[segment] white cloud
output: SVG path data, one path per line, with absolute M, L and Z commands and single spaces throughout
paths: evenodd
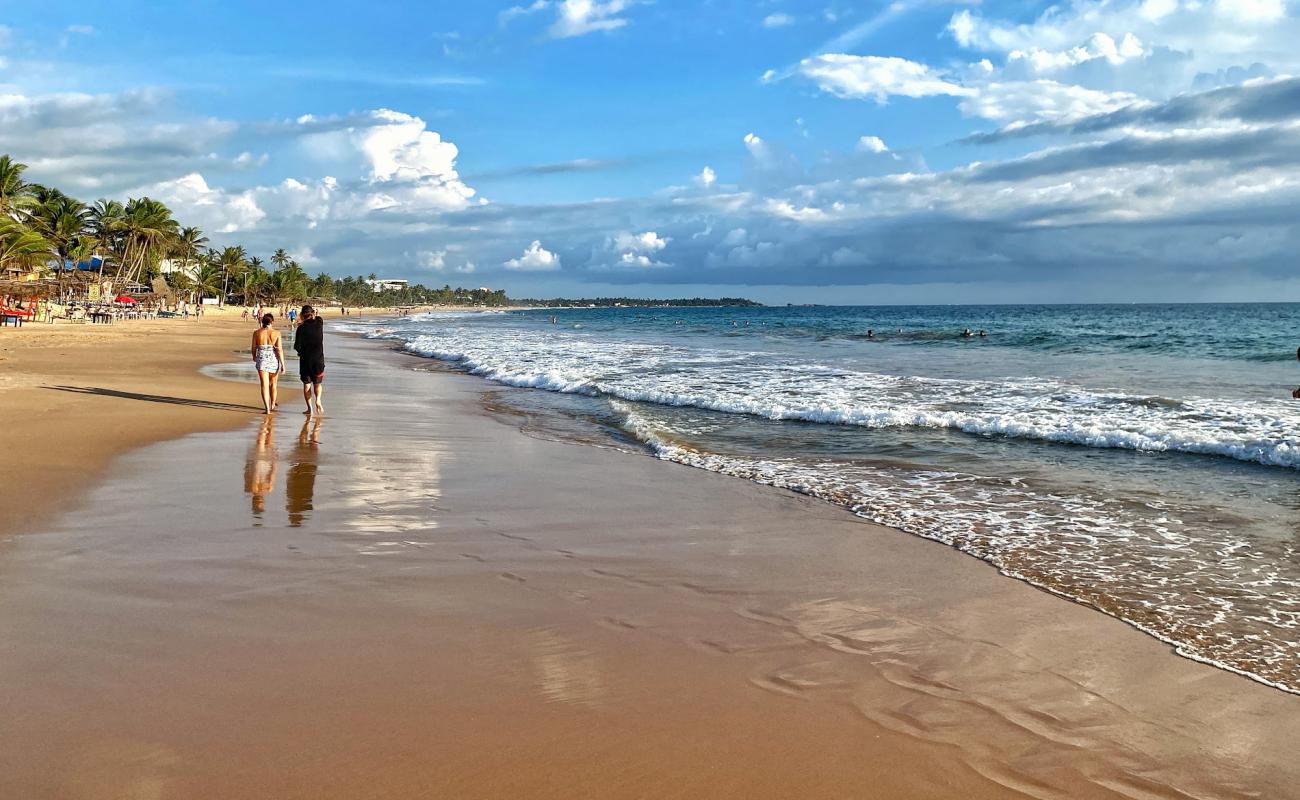
M 670 240 L 659 236 L 654 230 L 638 234 L 632 233 L 617 233 L 613 239 L 614 245 L 616 249 L 640 253 L 654 253 L 663 250 Z
M 711 167 L 706 165 L 699 174 L 694 179 L 698 185 L 706 189 L 710 188 L 716 183 L 716 173 Z
M 1274 22 L 1286 16 L 1286 6 L 1283 0 L 1214 0 L 1213 6 L 1216 14 L 1221 17 L 1249 24 L 1261 24 Z
M 883 140 L 879 136 L 863 135 L 858 141 L 856 148 L 859 152 L 863 152 L 879 154 L 886 153 L 889 149 Z
M 503 25 L 518 17 L 524 16 L 544 10 L 549 7 L 550 3 L 548 0 L 536 0 L 529 5 L 523 6 L 514 6 L 502 11 L 499 15 L 499 21 Z
M 550 35 L 555 38 L 572 38 L 595 32 L 615 30 L 628 24 L 628 20 L 620 15 L 632 6 L 637 4 L 637 0 L 563 0 L 556 5 L 557 15 L 556 19 L 549 29 Z
M 795 20 L 790 14 L 782 12 L 778 12 L 767 15 L 762 21 L 763 27 L 770 29 L 780 28 L 794 24 Z
M 1023 124 L 1049 120 L 1069 120 L 1116 110 L 1140 100 L 1137 96 L 1123 92 L 1103 92 L 1046 80 L 1027 82 L 992 83 L 981 86 L 959 104 L 963 113 L 1005 123 Z
M 645 255 L 639 255 L 629 252 L 621 255 L 619 263 L 624 266 L 639 267 L 664 266 Z
M 150 196 L 167 204 L 179 218 L 185 220 L 185 224 L 195 224 L 206 230 L 219 233 L 231 233 L 251 229 L 267 216 L 259 206 L 252 191 L 233 193 L 210 187 L 202 175 L 196 172 L 172 180 L 162 181 L 139 189 L 133 196 Z
M 319 161 L 335 164 L 360 157 L 360 176 L 370 186 L 370 192 L 357 205 L 371 211 L 398 209 L 409 212 L 426 211 L 436 213 L 463 209 L 475 202 L 476 190 L 464 183 L 455 166 L 460 152 L 455 144 L 444 139 L 419 117 L 388 109 L 378 109 L 342 118 L 322 118 L 306 115 L 287 125 L 287 133 L 298 136 L 305 150 Z
M 1262 60 L 1276 73 L 1300 72 L 1300 17 L 1287 14 L 1287 0 L 1074 0 L 1070 3 L 1052 6 L 1032 21 L 991 18 L 966 8 L 952 15 L 946 29 L 961 46 L 985 52 L 1011 54 L 1038 61 L 1038 66 L 1062 70 L 1082 62 L 1092 62 L 1087 72 L 1073 71 L 1083 85 L 1098 89 L 1121 88 L 1162 99 L 1188 89 L 1195 74 L 1243 68 Z M 1157 76 L 1142 74 L 1158 66 Z M 1103 70 L 1098 60 L 1112 67 Z
M 508 260 L 504 264 L 506 269 L 518 271 L 553 271 L 560 269 L 560 259 L 558 255 L 545 249 L 541 244 L 540 240 L 534 240 L 524 251 L 520 257 Z
M 417 265 L 427 270 L 440 271 L 445 269 L 447 252 L 445 249 L 434 251 L 421 251 L 416 254 Z
M 799 74 L 815 82 L 822 90 L 843 98 L 856 99 L 869 98 L 883 104 L 892 95 L 915 97 L 938 95 L 963 96 L 973 94 L 972 90 L 947 80 L 929 66 L 897 57 L 861 56 L 842 54 L 825 54 L 802 60 L 797 69 Z

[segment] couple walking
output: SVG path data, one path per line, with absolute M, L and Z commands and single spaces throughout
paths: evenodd
M 323 321 L 310 305 L 303 305 L 295 331 L 293 346 L 299 357 L 299 370 L 306 406 L 305 415 L 323 414 L 323 382 L 325 367 L 323 341 Z M 270 415 L 278 406 L 278 377 L 285 372 L 285 366 L 281 334 L 273 327 L 274 315 L 268 312 L 261 317 L 261 327 L 253 334 L 251 351 L 259 379 L 260 391 L 265 413 Z

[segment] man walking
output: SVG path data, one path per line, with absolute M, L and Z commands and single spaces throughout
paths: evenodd
M 304 415 L 323 414 L 323 382 L 325 367 L 323 340 L 323 321 L 316 313 L 312 306 L 304 305 L 299 316 L 300 322 L 294 336 L 294 348 L 299 357 L 299 367 L 306 407 Z

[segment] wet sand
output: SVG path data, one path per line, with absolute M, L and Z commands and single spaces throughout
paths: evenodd
M 1112 619 L 1000 576 L 985 564 L 934 543 L 868 524 L 826 503 L 645 457 L 531 437 L 484 414 L 477 379 L 435 371 L 367 342 L 330 338 L 328 418 L 305 421 L 292 404 L 269 425 L 231 409 L 205 432 L 121 454 L 78 503 L 0 548 L 0 798 L 808 797 L 1283 798 L 1297 796 L 1300 699 L 1170 653 L 1168 647 Z M 249 386 L 190 376 L 204 397 L 247 399 Z M 136 401 L 127 416 L 145 425 L 162 403 Z M 87 403 L 127 402 L 124 398 L 78 394 Z

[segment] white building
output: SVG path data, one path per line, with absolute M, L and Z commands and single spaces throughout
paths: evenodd
M 376 294 L 386 291 L 407 289 L 408 285 L 408 281 L 404 279 L 377 279 L 375 280 L 367 280 L 366 282 Z

